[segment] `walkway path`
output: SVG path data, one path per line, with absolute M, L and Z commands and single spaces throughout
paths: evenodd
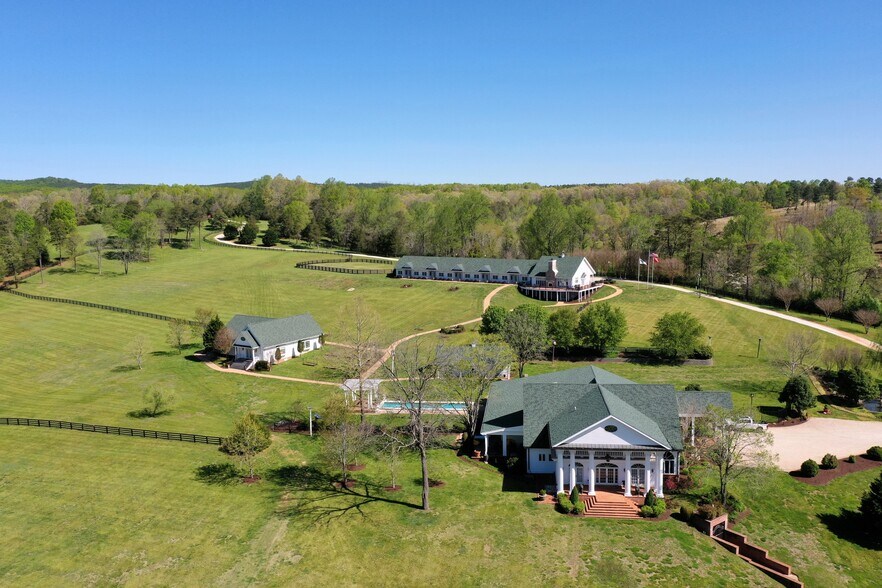
M 874 349 L 878 346 L 873 342 L 863 337 L 822 324 L 783 313 L 759 307 L 748 303 L 719 297 L 702 293 L 700 297 L 735 306 L 788 321 L 821 331 L 852 342 L 870 349 Z M 651 287 L 658 287 L 675 290 L 683 293 L 698 294 L 696 290 L 676 286 L 661 284 L 655 284 Z M 623 281 L 636 284 L 637 282 L 630 280 L 621 280 Z
M 294 247 L 284 248 L 266 247 L 255 245 L 249 245 L 230 242 L 225 239 L 223 233 L 212 236 L 214 241 L 222 245 L 267 251 L 279 251 L 302 252 L 321 254 L 328 254 L 375 259 L 390 261 L 398 261 L 398 258 L 388 257 L 357 253 L 340 252 L 327 250 L 319 250 L 304 248 L 292 248 Z
M 423 336 L 439 332 L 439 328 L 413 334 L 402 338 L 394 342 L 384 350 L 384 352 L 380 359 L 375 363 L 362 375 L 362 379 L 366 379 L 373 375 L 392 355 L 394 351 L 400 344 L 417 337 Z M 482 314 L 489 307 L 494 296 L 504 289 L 511 286 L 509 283 L 496 288 L 486 295 L 482 302 Z M 477 318 L 457 323 L 457 325 L 462 325 L 471 324 L 482 320 L 482 316 Z
M 332 382 L 273 375 L 269 374 L 254 372 L 222 367 L 206 359 L 202 359 L 203 363 L 211 369 L 228 374 L 235 374 L 256 377 L 266 378 L 303 383 L 333 386 L 339 388 L 340 382 Z

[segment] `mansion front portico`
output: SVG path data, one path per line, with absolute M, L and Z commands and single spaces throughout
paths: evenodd
M 679 452 L 661 451 L 651 451 L 644 449 L 572 449 L 559 448 L 553 450 L 551 459 L 555 465 L 556 483 L 557 492 L 569 492 L 575 484 L 581 484 L 589 495 L 595 495 L 597 486 L 620 488 L 625 496 L 644 495 L 652 488 L 659 497 L 663 497 L 663 475 L 675 475 L 679 473 Z
M 558 492 L 569 491 L 578 483 L 592 496 L 599 488 L 620 492 L 627 496 L 645 495 L 652 488 L 659 497 L 664 495 L 664 476 L 677 475 L 683 444 L 681 418 L 701 416 L 711 404 L 731 409 L 731 396 L 724 392 L 677 392 L 672 386 L 637 384 L 601 369 L 590 366 L 537 376 L 495 383 L 489 393 L 481 426 L 486 455 L 520 455 L 525 458 L 528 474 L 553 474 Z

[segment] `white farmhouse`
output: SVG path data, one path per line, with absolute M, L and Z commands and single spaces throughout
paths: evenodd
M 306 313 L 278 319 L 247 315 L 235 315 L 226 326 L 236 335 L 231 351 L 234 359 L 231 367 L 242 369 L 252 369 L 257 361 L 263 360 L 269 363 L 279 363 L 321 347 L 324 340 L 324 334 L 321 328 L 310 314 Z

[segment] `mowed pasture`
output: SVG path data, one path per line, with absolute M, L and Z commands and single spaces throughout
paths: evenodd
M 375 275 L 353 275 L 294 268 L 297 262 L 317 259 L 315 253 L 290 252 L 233 248 L 204 243 L 201 250 L 195 245 L 189 249 L 153 248 L 151 261 L 131 264 L 129 275 L 124 275 L 122 263 L 112 260 L 103 260 L 103 275 L 98 275 L 94 256 L 87 254 L 80 257 L 78 273 L 74 273 L 70 264 L 44 272 L 44 284 L 38 275 L 30 278 L 20 287 L 24 292 L 100 303 L 188 318 L 200 307 L 216 309 L 224 321 L 238 313 L 278 317 L 307 312 L 313 315 L 332 341 L 345 335 L 335 332 L 342 313 L 352 300 L 359 297 L 382 318 L 386 343 L 407 335 L 475 318 L 481 315 L 483 299 L 495 286 L 486 284 L 464 284 L 454 291 L 446 283 L 423 281 L 403 281 Z M 368 264 L 374 269 L 387 267 L 379 264 Z
M 404 577 L 413 584 L 618 585 L 775 586 L 770 579 L 677 520 L 627 522 L 573 519 L 534 504 L 535 484 L 455 456 L 450 447 L 432 451 L 429 475 L 446 483 L 432 492 L 432 513 L 419 512 L 419 464 L 414 455 L 405 455 L 398 476 L 401 492 L 384 492 L 391 480 L 387 464 L 380 457 L 367 458 L 352 493 L 334 491 L 330 471 L 319 457 L 319 441 L 302 435 L 278 435 L 258 469 L 264 480 L 254 485 L 239 484 L 217 447 L 68 431 L 4 426 L 0 428 L 0 578 L 5 586 L 29 586 L 61 580 L 76 585 L 258 585 L 399 584 Z M 47 418 L 224 436 L 238 413 L 250 409 L 271 419 L 285 417 L 294 401 L 319 407 L 335 388 L 216 372 L 188 357 L 195 345 L 178 355 L 167 343 L 165 322 L 76 306 L 28 300 L 0 293 L 0 344 L 23 352 L 6 354 L 0 365 L 0 415 Z M 270 314 L 269 307 L 327 313 L 343 307 L 350 293 L 344 283 L 373 294 L 376 311 L 406 332 L 426 314 L 427 329 L 479 316 L 482 297 L 495 286 L 465 284 L 452 293 L 450 283 L 394 280 L 379 276 L 343 276 L 293 268 L 294 253 L 251 251 L 205 245 L 203 250 L 163 249 L 150 264 L 135 264 L 127 277 L 110 261 L 107 275 L 98 277 L 85 258 L 79 275 L 64 269 L 47 275 L 43 287 L 35 276 L 25 290 L 189 317 L 196 306 L 213 306 L 222 312 L 237 300 L 255 307 L 228 311 Z M 839 538 L 816 515 L 853 507 L 872 476 L 862 472 L 824 489 L 809 488 L 781 473 L 744 480 L 734 491 L 753 511 L 747 529 L 763 546 L 790 563 L 809 585 L 828 582 L 870 585 L 879 573 L 878 553 Z M 743 403 L 749 390 L 766 390 L 754 400 L 769 399 L 782 378 L 765 357 L 750 358 L 750 338 L 759 331 L 766 341 L 781 341 L 789 324 L 743 310 L 669 291 L 626 290 L 610 302 L 624 307 L 632 327 L 627 344 L 644 345 L 655 319 L 666 309 L 690 309 L 706 323 L 718 353 L 716 366 L 710 368 L 611 364 L 603 367 L 641 382 L 699 383 L 738 392 Z M 137 418 L 144 391 L 160 386 L 177 397 L 169 413 L 156 418 Z M 139 335 L 145 339 L 144 369 L 138 371 L 128 349 Z M 328 361 L 323 349 L 313 371 L 293 362 L 287 375 L 315 376 Z M 289 272 L 292 278 L 268 279 L 259 294 L 248 293 L 260 276 Z M 571 367 L 569 362 L 531 364 L 528 373 Z M 221 270 L 202 267 L 205 259 L 215 266 L 240 268 L 215 285 Z M 428 308 L 408 305 L 431 291 L 437 294 Z M 294 307 L 291 300 L 310 301 L 319 309 Z M 449 339 L 481 337 L 470 329 Z M 518 301 L 513 287 L 499 294 Z M 376 302 L 382 294 L 390 297 L 387 306 Z M 324 278 L 327 288 L 310 292 Z M 224 294 L 209 296 L 215 286 Z

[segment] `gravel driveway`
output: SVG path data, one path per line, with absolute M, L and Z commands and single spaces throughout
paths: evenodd
M 882 445 L 882 422 L 870 422 L 823 418 L 811 418 L 806 422 L 795 426 L 785 427 L 772 427 L 768 429 L 774 437 L 774 446 L 772 451 L 778 454 L 778 465 L 782 470 L 791 471 L 799 468 L 802 462 L 810 458 L 820 463 L 822 457 L 827 453 L 831 453 L 842 459 L 850 455 L 860 455 L 873 445 Z

